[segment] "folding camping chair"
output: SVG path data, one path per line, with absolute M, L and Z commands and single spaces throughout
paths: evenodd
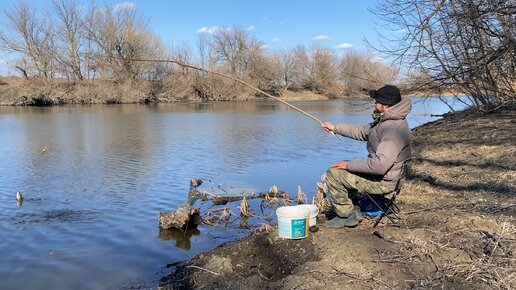
M 391 222 L 396 223 L 395 218 L 397 220 L 401 220 L 398 214 L 400 210 L 399 209 L 395 202 L 397 197 L 401 190 L 405 182 L 405 178 L 407 166 L 409 159 L 408 159 L 403 162 L 402 167 L 400 173 L 400 178 L 397 183 L 394 190 L 386 195 L 392 193 L 392 196 L 384 207 L 380 206 L 370 195 L 366 193 L 370 200 L 380 209 L 381 213 L 375 222 L 373 229 L 377 226 L 384 217 L 388 217 Z M 394 215 L 395 219 L 392 217 L 389 215 Z

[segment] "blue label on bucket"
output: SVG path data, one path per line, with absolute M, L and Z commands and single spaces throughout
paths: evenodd
M 291 230 L 292 238 L 304 238 L 306 235 L 306 218 L 302 219 L 292 219 L 291 222 Z

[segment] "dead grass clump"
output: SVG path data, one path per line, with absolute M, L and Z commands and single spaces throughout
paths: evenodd
M 225 207 L 224 208 L 212 209 L 208 210 L 204 216 L 203 217 L 203 223 L 211 226 L 215 226 L 220 223 L 223 222 L 226 226 L 230 221 L 231 216 L 235 214 L 229 209 Z
M 463 277 L 466 281 L 483 282 L 499 289 L 513 289 L 516 285 L 516 273 L 514 270 L 514 253 L 515 249 L 514 244 L 516 233 L 515 224 L 505 221 L 500 225 L 501 229 L 498 234 L 483 230 L 479 232 L 481 236 L 474 241 L 468 241 L 468 243 L 462 243 L 463 245 L 472 244 L 481 248 L 481 252 L 471 249 L 469 254 L 473 261 L 469 261 L 466 263 L 458 263 L 454 260 L 449 260 L 444 263 L 443 270 L 446 275 L 450 275 Z
M 262 203 L 262 205 L 269 206 L 278 206 L 279 204 L 279 200 L 276 195 L 271 197 L 268 193 L 264 195 L 264 199 Z
M 231 217 L 232 213 L 228 208 L 224 208 L 223 211 L 222 217 L 223 216 L 225 222 L 229 221 L 230 217 Z
M 248 203 L 245 197 L 242 200 L 242 201 L 239 208 L 240 210 L 240 216 L 246 218 L 251 216 Z
M 271 226 L 267 224 L 263 224 L 258 228 L 257 228 L 253 231 L 253 235 L 256 236 L 270 233 L 274 231 L 274 228 Z
M 299 204 L 305 204 L 307 200 L 306 196 L 302 191 L 300 186 L 298 185 L 297 197 L 298 203 Z
M 283 192 L 282 195 L 281 195 L 284 206 L 289 206 L 292 202 L 294 199 L 293 197 L 289 196 L 287 192 Z
M 319 213 L 321 213 L 325 212 L 330 208 L 330 204 L 328 200 L 325 197 L 325 190 L 327 190 L 326 184 L 318 181 L 317 186 L 317 192 L 316 196 L 312 199 L 312 204 L 314 204 L 318 207 Z

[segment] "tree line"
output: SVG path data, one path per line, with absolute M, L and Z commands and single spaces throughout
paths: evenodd
M 279 96 L 284 92 L 306 90 L 333 98 L 356 95 L 388 83 L 398 83 L 406 94 L 417 92 L 432 95 L 452 94 L 456 96 L 467 96 L 474 107 L 490 110 L 506 106 L 514 106 L 516 98 L 516 1 L 470 0 L 379 0 L 372 11 L 383 23 L 379 41 L 369 44 L 377 53 L 392 62 L 381 61 L 369 53 L 351 50 L 340 56 L 331 48 L 319 46 L 307 47 L 300 45 L 288 50 L 272 51 L 246 29 L 237 26 L 221 28 L 211 35 L 200 35 L 194 47 L 189 44 L 168 47 L 150 30 L 146 19 L 135 9 L 121 6 L 99 5 L 94 2 L 87 7 L 74 0 L 53 0 L 47 11 L 37 11 L 28 4 L 18 3 L 5 10 L 5 22 L 0 32 L 0 49 L 15 56 L 14 68 L 26 79 L 38 95 L 75 94 L 76 98 L 70 102 L 151 102 L 199 99 L 204 101 L 246 99 L 257 97 L 253 91 L 233 81 L 164 63 L 142 62 L 133 59 L 169 59 L 232 75 L 264 91 Z
M 282 91 L 307 90 L 334 98 L 361 93 L 380 84 L 393 82 L 397 75 L 397 69 L 366 53 L 351 50 L 343 56 L 338 55 L 330 48 L 297 46 L 290 50 L 280 51 L 271 51 L 247 30 L 239 26 L 222 28 L 210 35 L 201 35 L 193 48 L 187 44 L 167 48 L 160 38 L 150 30 L 146 19 L 133 8 L 94 4 L 87 8 L 73 0 L 53 0 L 47 11 L 37 11 L 28 4 L 18 3 L 4 11 L 6 22 L 4 28 L 0 33 L 0 49 L 15 55 L 14 67 L 25 79 L 42 81 L 46 84 L 60 82 L 71 84 L 92 83 L 103 84 L 107 82 L 127 86 L 145 87 L 146 101 L 175 100 L 198 98 L 202 100 L 227 100 L 255 98 L 254 92 L 243 86 L 231 81 L 193 71 L 187 71 L 172 64 L 136 61 L 136 59 L 170 59 L 199 66 L 203 69 L 227 73 L 270 93 L 281 96 Z

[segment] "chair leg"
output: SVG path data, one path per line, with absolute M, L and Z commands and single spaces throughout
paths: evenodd
M 375 228 L 385 216 L 393 223 L 396 223 L 393 218 L 389 216 L 388 211 L 391 210 L 391 213 L 399 220 L 400 218 L 398 214 L 394 211 L 399 211 L 399 207 L 395 204 L 395 200 L 399 191 L 395 191 L 393 195 L 388 204 L 386 205 L 385 209 L 381 209 L 375 201 L 370 197 L 373 202 L 380 208 L 382 212 L 381 214 L 375 222 L 375 223 L 372 228 Z M 390 208 L 395 208 L 395 210 Z
M 400 210 L 396 203 L 395 202 L 397 196 L 399 192 L 400 191 L 396 191 L 393 195 L 389 202 L 386 206 L 385 210 L 386 214 L 389 209 L 393 215 L 398 219 L 400 219 L 398 213 Z
M 396 210 L 396 212 L 397 214 L 400 210 L 396 203 L 393 203 L 392 206 L 394 206 Z
M 377 220 L 376 219 L 374 226 L 373 224 L 373 228 L 376 228 L 384 216 L 386 216 L 386 215 L 383 211 L 382 213 Z
M 376 219 L 376 220 L 373 226 L 373 228 L 376 228 L 380 222 L 383 218 L 384 217 L 390 218 L 388 219 L 394 224 L 397 222 L 394 219 L 384 212 Z
M 376 221 L 374 228 L 378 224 L 379 220 L 385 216 L 391 220 L 391 222 L 395 223 L 395 221 L 388 215 L 387 215 L 385 211 L 389 208 L 391 203 L 389 203 L 385 210 L 380 207 L 376 202 L 370 195 L 366 193 L 366 194 L 373 203 L 379 208 L 382 213 L 379 218 L 377 222 Z

